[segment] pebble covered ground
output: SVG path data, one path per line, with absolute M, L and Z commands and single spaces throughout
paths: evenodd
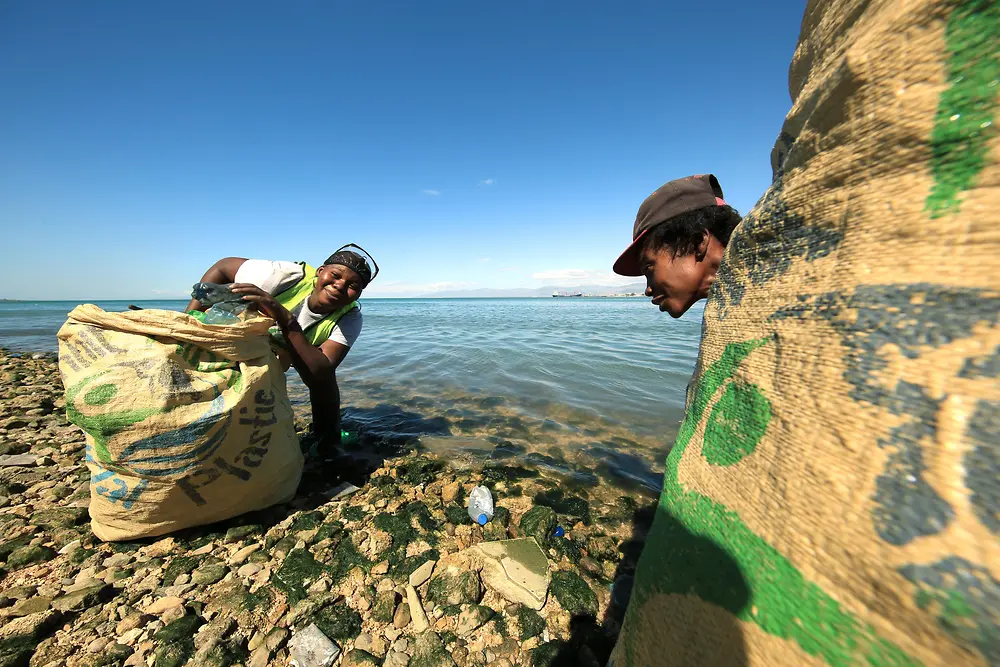
M 85 465 L 83 431 L 67 421 L 55 358 L 50 355 L 22 355 L 0 351 L 0 667 L 148 665 L 152 667 L 289 665 L 293 647 L 317 629 L 340 649 L 337 666 L 384 665 L 390 667 L 604 665 L 615 640 L 631 584 L 631 574 L 654 508 L 645 499 L 604 484 L 579 489 L 531 468 L 498 461 L 457 470 L 427 451 L 400 451 L 354 470 L 330 470 L 331 464 L 307 463 L 298 495 L 291 503 L 161 538 L 104 544 L 89 531 L 89 474 Z M 533 537 L 546 556 L 551 581 L 541 610 L 505 599 L 477 570 L 438 566 L 482 542 Z M 478 483 L 489 487 L 498 505 L 493 520 L 482 527 L 469 520 L 465 506 L 468 494 Z M 348 496 L 332 500 L 330 491 L 347 478 L 361 488 Z

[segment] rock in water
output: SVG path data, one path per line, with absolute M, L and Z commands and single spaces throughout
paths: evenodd
M 330 667 L 336 660 L 340 653 L 340 648 L 332 641 L 313 623 L 294 635 L 289 644 L 291 662 L 298 667 Z

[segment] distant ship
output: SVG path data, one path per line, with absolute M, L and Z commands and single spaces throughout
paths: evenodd
M 584 295 L 579 292 L 575 293 L 561 292 L 554 292 L 551 297 L 581 297 Z

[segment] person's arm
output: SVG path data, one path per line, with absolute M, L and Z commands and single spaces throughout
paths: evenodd
M 313 427 L 316 432 L 339 442 L 339 388 L 336 381 L 335 370 L 349 351 L 350 347 L 329 340 L 316 347 L 308 341 L 294 316 L 272 296 L 252 284 L 238 283 L 232 286 L 232 292 L 243 295 L 244 300 L 254 303 L 262 313 L 274 319 L 284 335 L 292 364 L 310 391 L 313 414 Z
M 246 258 L 236 257 L 228 257 L 219 260 L 204 274 L 199 282 L 207 282 L 219 284 L 228 284 L 234 282 L 236 274 L 239 269 L 247 260 Z M 204 311 L 208 309 L 195 299 L 191 299 L 185 309 L 185 313 L 194 310 Z
M 318 349 L 328 360 L 331 366 L 329 372 L 323 377 L 315 378 L 309 386 L 314 432 L 321 436 L 324 445 L 335 446 L 340 445 L 340 394 L 336 376 L 336 369 L 346 356 L 350 348 L 342 344 L 328 340 L 321 344 Z M 292 360 L 295 365 L 295 355 L 293 351 Z M 289 333 L 285 332 L 286 340 Z

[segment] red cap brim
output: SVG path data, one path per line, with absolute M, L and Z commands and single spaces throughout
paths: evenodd
M 639 253 L 642 239 L 649 230 L 642 231 L 625 250 L 616 261 L 613 266 L 613 271 L 617 274 L 630 277 L 642 276 L 639 260 Z

